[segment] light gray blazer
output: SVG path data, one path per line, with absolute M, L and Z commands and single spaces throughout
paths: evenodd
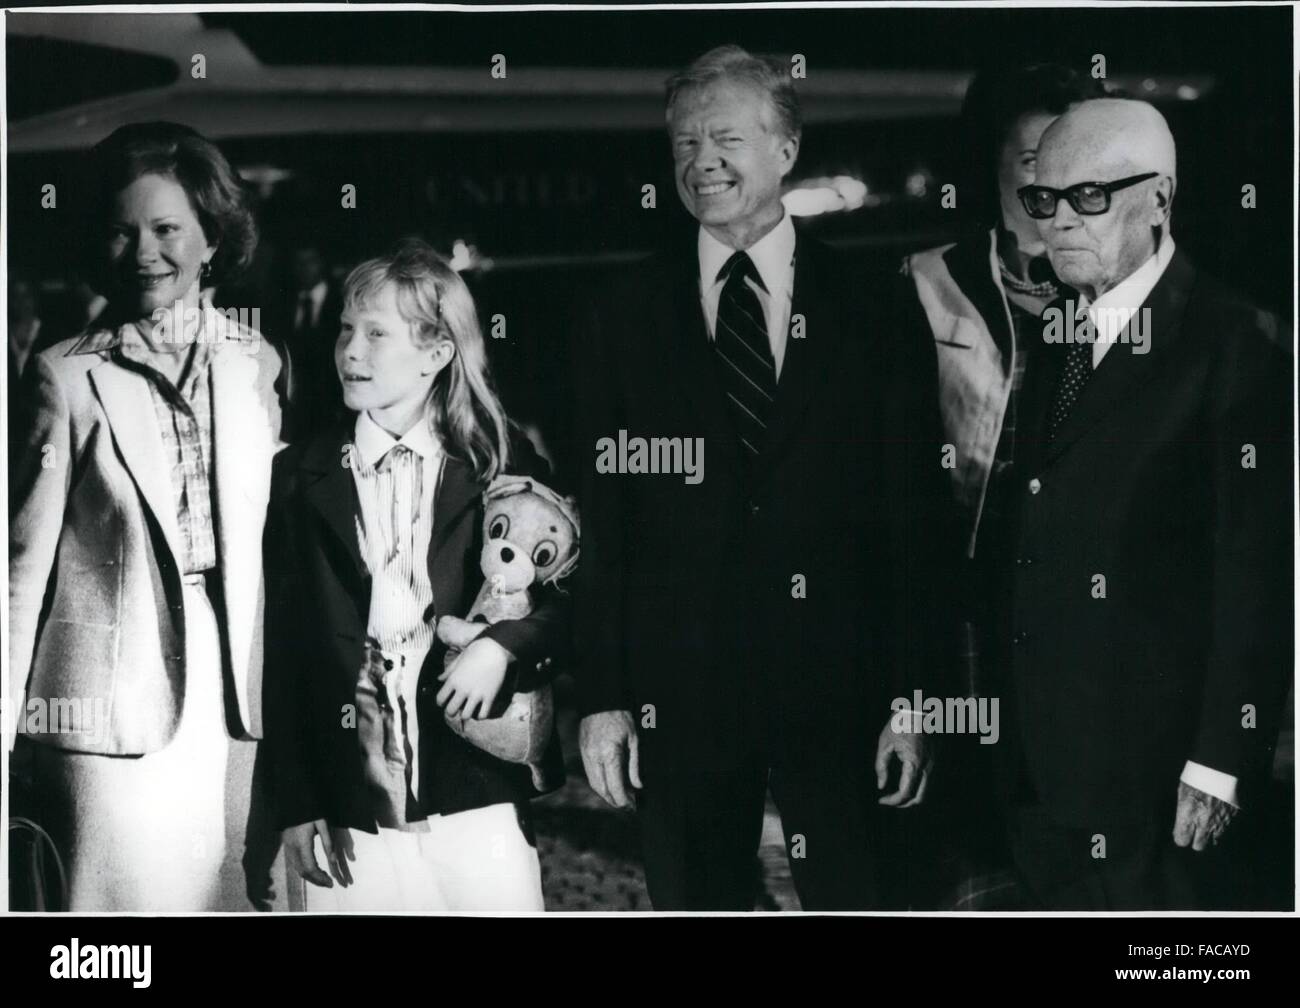
M 167 461 L 146 378 L 110 359 L 120 332 L 106 328 L 62 342 L 36 357 L 31 392 L 35 419 L 24 449 L 11 462 L 10 600 L 9 613 L 10 700 L 21 704 L 6 722 L 6 744 L 12 744 L 14 728 L 30 728 L 41 703 L 51 723 L 31 739 L 62 748 L 117 755 L 147 754 L 165 748 L 178 727 L 185 691 L 185 633 L 178 526 Z M 245 736 L 260 737 L 263 591 L 261 549 L 272 459 L 279 446 L 280 408 L 273 384 L 281 364 L 273 348 L 255 332 L 213 312 L 212 380 L 214 515 L 225 610 L 217 609 L 225 671 L 232 683 Z
M 985 242 L 937 247 L 911 255 L 905 260 L 903 273 L 911 276 L 934 341 L 938 364 L 939 404 L 945 436 L 955 449 L 957 463 L 951 473 L 955 497 L 967 516 L 967 555 L 973 557 L 986 492 L 1012 388 L 1011 361 L 1014 355 L 1015 328 L 998 266 L 995 231 L 989 231 Z M 976 282 L 984 289 L 979 300 L 995 313 L 996 323 L 1004 332 L 1010 352 L 1003 356 L 983 314 L 972 299 L 977 293 L 964 287 L 950 270 L 949 256 L 956 256 L 972 285 Z

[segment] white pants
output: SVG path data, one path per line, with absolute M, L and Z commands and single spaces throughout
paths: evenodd
M 350 829 L 355 861 L 348 862 L 354 883 L 344 889 L 336 880 L 329 890 L 295 878 L 289 885 L 291 909 L 317 912 L 492 911 L 540 912 L 544 909 L 538 855 L 520 829 L 515 805 L 504 803 L 449 815 L 428 817 L 429 832 L 414 832 L 380 828 L 378 835 Z M 315 839 L 317 863 L 327 866 L 319 837 Z

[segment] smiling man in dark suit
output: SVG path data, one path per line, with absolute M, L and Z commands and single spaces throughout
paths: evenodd
M 1023 479 L 1017 498 L 1008 692 L 1014 700 L 1017 760 L 1007 763 L 1015 796 L 1013 848 L 1032 900 L 1052 909 L 1205 909 L 1249 906 L 1249 814 L 1261 797 L 1252 787 L 1267 776 L 1290 665 L 1293 608 L 1291 358 L 1274 340 L 1275 320 L 1208 279 L 1174 245 L 1170 225 L 1176 182 L 1175 143 L 1161 114 L 1146 103 L 1106 98 L 1077 104 L 1047 129 L 1039 145 L 1036 182 L 1019 190 L 1058 276 L 1078 293 L 1046 310 L 1042 365 L 1030 369 Z M 1081 340 L 1056 342 L 1071 327 Z
M 637 805 L 649 894 L 656 909 L 741 910 L 754 908 L 754 865 L 767 789 L 780 809 L 794 881 L 804 909 L 859 909 L 883 904 L 878 869 L 880 804 L 906 807 L 924 799 L 932 756 L 923 734 L 892 731 L 889 699 L 928 689 L 945 614 L 932 598 L 944 531 L 934 512 L 943 498 L 933 353 L 902 359 L 909 346 L 874 320 L 881 310 L 867 278 L 849 272 L 835 252 L 795 230 L 780 193 L 800 149 L 800 114 L 787 67 L 727 45 L 702 57 L 668 82 L 666 110 L 679 197 L 699 226 L 668 252 L 639 264 L 592 297 L 575 345 L 584 555 L 575 597 L 583 759 L 593 788 L 615 806 Z M 664 437 L 703 445 L 703 475 L 606 470 L 596 446 Z

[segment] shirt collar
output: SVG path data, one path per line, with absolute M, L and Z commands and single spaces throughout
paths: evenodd
M 196 338 L 205 354 L 217 352 L 228 342 L 257 343 L 261 338 L 260 333 L 229 318 L 221 311 L 216 309 L 208 299 L 204 298 L 200 303 L 200 309 L 203 313 L 201 327 Z M 133 322 L 122 322 L 113 327 L 107 325 L 91 326 L 81 338 L 74 343 L 64 356 L 93 353 L 108 352 L 127 345 L 143 347 L 143 340 Z
M 757 242 L 746 250 L 768 292 L 772 294 L 789 288 L 796 241 L 796 234 L 791 216 L 783 211 L 781 221 Z M 735 251 L 701 227 L 697 245 L 702 290 L 708 290 L 718 282 L 718 273 Z
M 354 445 L 362 468 L 372 468 L 393 448 L 400 444 L 405 446 L 427 462 L 437 459 L 441 454 L 441 449 L 429 423 L 422 419 L 400 438 L 395 438 L 375 422 L 365 410 L 358 414 L 355 429 Z
M 124 358 L 134 363 L 152 367 L 151 360 L 153 355 L 136 325 L 131 322 L 120 324 L 115 335 L 115 342 L 108 344 L 110 349 L 115 349 Z M 215 344 L 207 334 L 215 332 L 210 322 L 212 314 L 205 314 L 204 323 L 207 327 L 206 332 L 202 330 L 194 340 L 194 357 L 188 371 L 191 381 L 196 380 L 206 368 Z M 187 351 L 179 351 L 179 355 L 183 356 Z M 205 308 L 211 307 L 205 304 Z
M 1098 297 L 1095 302 L 1090 302 L 1085 294 L 1080 291 L 1079 300 L 1080 309 L 1090 309 L 1090 315 L 1100 309 L 1121 310 L 1130 315 L 1143 305 L 1168 265 L 1174 253 L 1174 242 L 1171 235 L 1166 231 L 1158 250 L 1127 278 Z

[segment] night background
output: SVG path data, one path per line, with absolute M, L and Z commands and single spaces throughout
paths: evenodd
M 76 317 L 85 233 L 79 201 L 83 152 L 124 122 L 165 119 L 186 123 L 215 141 L 259 195 L 262 243 L 253 269 L 240 288 L 218 292 L 231 305 L 269 304 L 287 297 L 286 254 L 299 243 L 318 245 L 335 277 L 407 234 L 420 234 L 462 266 L 484 320 L 504 314 L 509 338 L 487 341 L 507 408 L 562 458 L 568 403 L 565 329 L 577 292 L 691 223 L 677 200 L 663 125 L 662 82 L 671 71 L 722 42 L 806 60 L 804 143 L 789 187 L 810 192 L 809 229 L 860 257 L 864 271 L 891 269 L 906 252 L 952 240 L 961 228 L 960 209 L 940 208 L 940 187 L 961 177 L 954 125 L 967 82 L 982 67 L 1056 60 L 1086 72 L 1101 53 L 1108 85 L 1154 102 L 1169 120 L 1179 148 L 1174 236 L 1196 264 L 1291 323 L 1294 294 L 1292 12 L 1289 7 L 753 11 L 114 14 L 8 14 L 8 243 L 10 272 L 36 281 L 50 322 Z M 569 724 L 570 785 L 540 808 L 548 906 L 644 909 L 632 821 L 605 809 L 585 785 Z M 762 859 L 771 907 L 793 905 L 778 827 L 767 823 Z M 1290 728 L 1278 766 L 1291 792 Z M 657 209 L 641 208 L 641 186 L 657 186 Z M 357 210 L 339 205 L 345 183 L 357 186 Z M 57 186 L 58 208 L 41 208 L 41 187 Z M 194 52 L 206 56 L 206 80 L 189 75 Z M 489 75 L 494 53 L 507 58 L 506 80 Z M 1241 207 L 1245 184 L 1256 186 L 1257 209 Z M 1289 906 L 1290 836 L 1284 864 Z

